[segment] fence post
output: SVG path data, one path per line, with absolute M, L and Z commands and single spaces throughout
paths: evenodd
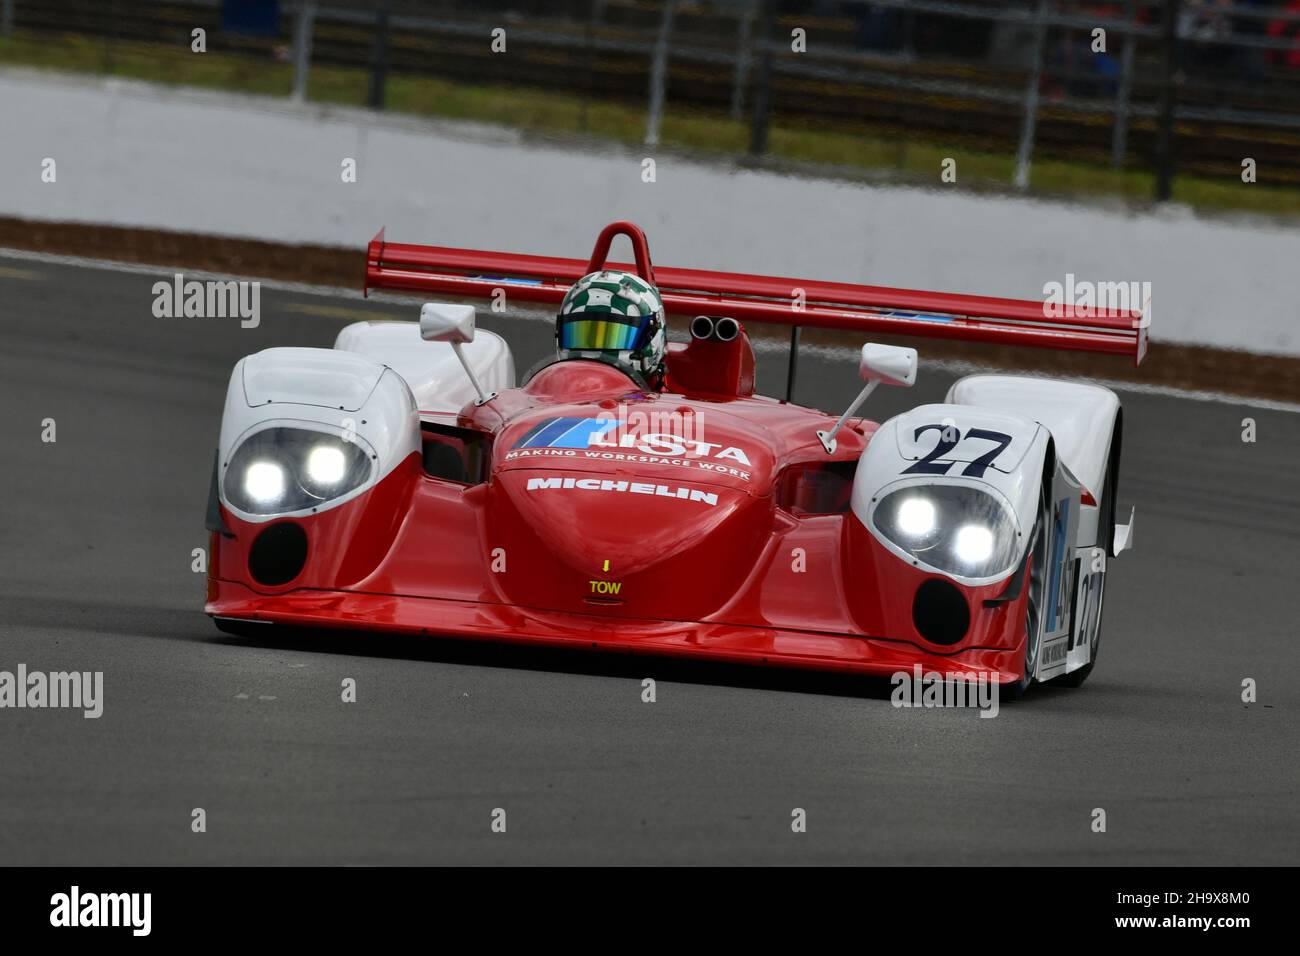
M 1124 44 L 1121 55 L 1120 78 L 1116 94 L 1114 130 L 1113 131 L 1111 164 L 1113 168 L 1119 169 L 1123 167 L 1126 151 L 1128 116 L 1131 93 L 1136 37 L 1132 32 L 1126 32 L 1124 40 Z M 1136 0 L 1126 0 L 1126 25 L 1130 31 L 1136 26 Z
M 1176 106 L 1175 74 L 1178 66 L 1178 39 L 1177 28 L 1179 16 L 1180 0 L 1165 0 L 1162 9 L 1161 36 L 1162 49 L 1161 58 L 1161 89 L 1158 132 L 1155 159 L 1155 182 L 1154 197 L 1157 202 L 1171 199 L 1173 172 L 1173 129 Z
M 295 24 L 293 49 L 294 55 L 294 81 L 292 97 L 297 102 L 305 101 L 306 96 L 310 63 L 313 26 L 316 10 L 315 0 L 302 0 L 298 8 Z
M 99 11 L 111 25 L 105 32 L 103 72 L 109 74 L 114 73 L 116 68 L 116 48 L 122 20 L 119 5 L 119 0 L 109 0 L 104 5 L 105 9 Z
M 677 0 L 665 0 L 660 29 L 653 56 L 645 144 L 652 147 L 658 145 L 665 95 L 668 49 Z
M 368 103 L 371 108 L 382 110 L 385 104 L 386 79 L 389 62 L 389 30 L 390 2 L 383 2 L 376 12 L 375 34 L 370 81 L 368 95 Z
M 0 36 L 8 37 L 12 36 L 14 12 L 14 0 L 2 0 L 2 4 L 0 4 Z
M 730 111 L 731 120 L 739 121 L 743 117 L 745 93 L 752 62 L 752 51 L 751 46 L 754 15 L 757 0 L 753 0 L 739 15 L 736 55 L 733 74 L 733 84 Z
M 771 87 L 773 67 L 773 50 L 776 19 L 775 0 L 762 0 L 762 15 L 760 63 L 755 93 L 749 152 L 751 156 L 758 157 L 767 151 L 771 104 Z
M 1045 54 L 1047 28 L 1046 19 L 1050 6 L 1050 0 L 1039 0 L 1036 17 L 1034 57 L 1026 93 L 1021 135 L 1017 153 L 1014 183 L 1017 189 L 1025 189 L 1028 185 L 1036 128 L 1036 116 L 1039 100 L 1039 89 Z
M 594 36 L 596 27 L 604 13 L 604 0 L 591 0 L 590 14 L 587 20 L 585 32 L 584 81 L 579 114 L 579 128 L 581 132 L 587 132 L 589 102 L 591 98 L 594 78 Z

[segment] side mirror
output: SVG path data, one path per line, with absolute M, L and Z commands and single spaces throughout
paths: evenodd
M 891 346 L 869 343 L 862 347 L 859 366 L 859 375 L 867 384 L 830 430 L 819 430 L 815 433 L 828 454 L 834 454 L 836 447 L 835 436 L 876 387 L 880 384 L 910 386 L 915 383 L 917 368 L 917 352 L 914 348 Z
M 462 345 L 473 342 L 475 335 L 475 307 L 467 305 L 429 302 L 421 307 L 419 324 L 422 340 L 449 343 L 478 395 L 475 405 L 482 405 L 496 396 L 496 392 L 486 394 L 462 351 Z
M 425 340 L 458 344 L 473 342 L 475 334 L 475 308 L 469 305 L 429 302 L 422 305 L 419 322 L 421 337 Z
M 867 382 L 878 382 L 882 384 L 910 387 L 915 384 L 918 358 L 916 349 L 911 348 L 868 343 L 863 346 L 860 357 L 859 372 L 860 378 Z

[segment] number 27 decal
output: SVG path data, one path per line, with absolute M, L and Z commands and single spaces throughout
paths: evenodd
M 958 429 L 954 425 L 929 424 L 918 427 L 914 433 L 914 440 L 919 440 L 923 433 L 933 430 L 940 432 L 940 437 L 935 447 L 922 459 L 904 470 L 901 474 L 921 474 L 946 475 L 952 466 L 959 463 L 953 460 L 943 460 L 942 456 L 953 450 L 963 439 Z M 984 454 L 970 461 L 962 472 L 962 476 L 983 477 L 987 468 L 993 465 L 997 458 L 1011 443 L 1012 436 L 999 432 L 972 427 L 964 436 L 964 440 L 982 440 L 994 443 L 994 447 Z

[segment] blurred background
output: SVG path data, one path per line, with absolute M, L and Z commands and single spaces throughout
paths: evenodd
M 333 0 L 0 0 L 0 65 L 59 69 L 508 125 L 538 133 L 663 146 L 838 175 L 933 183 L 947 157 L 957 159 L 960 186 L 1177 201 L 1199 207 L 1300 215 L 1300 0 L 874 0 Z M 1240 188 L 1246 158 L 1258 164 L 1256 188 Z M 195 28 L 205 31 L 206 56 L 191 54 Z

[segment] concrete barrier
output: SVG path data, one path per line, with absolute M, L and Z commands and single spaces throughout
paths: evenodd
M 1300 307 L 1293 289 L 1300 260 L 1300 230 L 1257 218 L 1199 218 L 1181 207 L 1145 214 L 935 188 L 876 186 L 795 177 L 718 165 L 656 150 L 654 182 L 644 182 L 645 151 L 532 141 L 504 128 L 397 117 L 355 109 L 292 105 L 285 101 L 21 71 L 0 71 L 0 215 L 170 229 L 291 242 L 359 247 L 383 224 L 390 239 L 575 257 L 588 255 L 598 228 L 614 218 L 630 218 L 646 228 L 657 263 L 1037 299 L 1051 282 L 1150 282 L 1154 339 L 1300 356 Z M 356 161 L 356 182 L 344 182 L 344 160 Z M 46 159 L 54 160 L 55 182 L 41 179 Z

